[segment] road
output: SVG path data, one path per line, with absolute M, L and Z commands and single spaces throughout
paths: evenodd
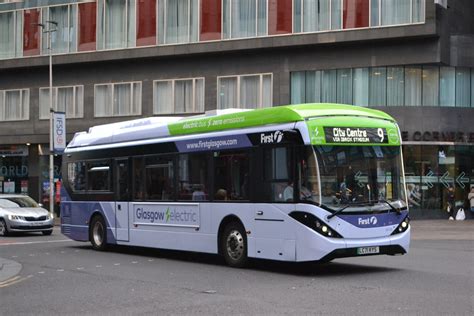
M 259 314 L 263 315 L 290 314 L 296 315 L 339 314 L 362 315 L 397 314 L 440 315 L 473 315 L 474 297 L 474 245 L 473 241 L 474 221 L 457 222 L 441 221 L 413 221 L 412 249 L 409 255 L 393 257 L 383 256 L 341 259 L 328 264 L 293 264 L 265 261 L 253 261 L 251 267 L 244 269 L 229 269 L 218 256 L 147 249 L 135 249 L 116 247 L 107 252 L 94 252 L 88 244 L 70 241 L 55 230 L 52 236 L 33 235 L 0 238 L 0 294 L 0 315 L 47 315 L 53 314 L 72 315 L 125 314 L 182 315 Z

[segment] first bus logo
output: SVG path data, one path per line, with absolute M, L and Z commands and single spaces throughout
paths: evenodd
M 279 131 L 275 131 L 275 132 L 269 134 L 265 133 L 262 133 L 260 136 L 260 140 L 262 144 L 267 144 L 280 143 L 283 139 L 283 132 Z

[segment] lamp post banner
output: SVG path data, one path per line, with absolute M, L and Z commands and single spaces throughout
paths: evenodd
M 65 113 L 63 112 L 53 112 L 53 152 L 56 154 L 61 154 L 64 152 L 66 144 L 66 120 Z

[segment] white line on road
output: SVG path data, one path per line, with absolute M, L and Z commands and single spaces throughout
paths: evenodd
M 0 243 L 0 246 L 19 245 L 37 244 L 50 243 L 69 242 L 73 242 L 73 240 L 65 239 L 66 240 L 61 240 L 43 241 L 23 242 L 12 242 Z

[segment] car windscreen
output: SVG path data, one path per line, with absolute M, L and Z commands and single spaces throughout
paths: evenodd
M 0 197 L 0 207 L 5 208 L 23 208 L 38 207 L 38 205 L 34 200 L 29 197 L 25 196 L 26 197 Z

